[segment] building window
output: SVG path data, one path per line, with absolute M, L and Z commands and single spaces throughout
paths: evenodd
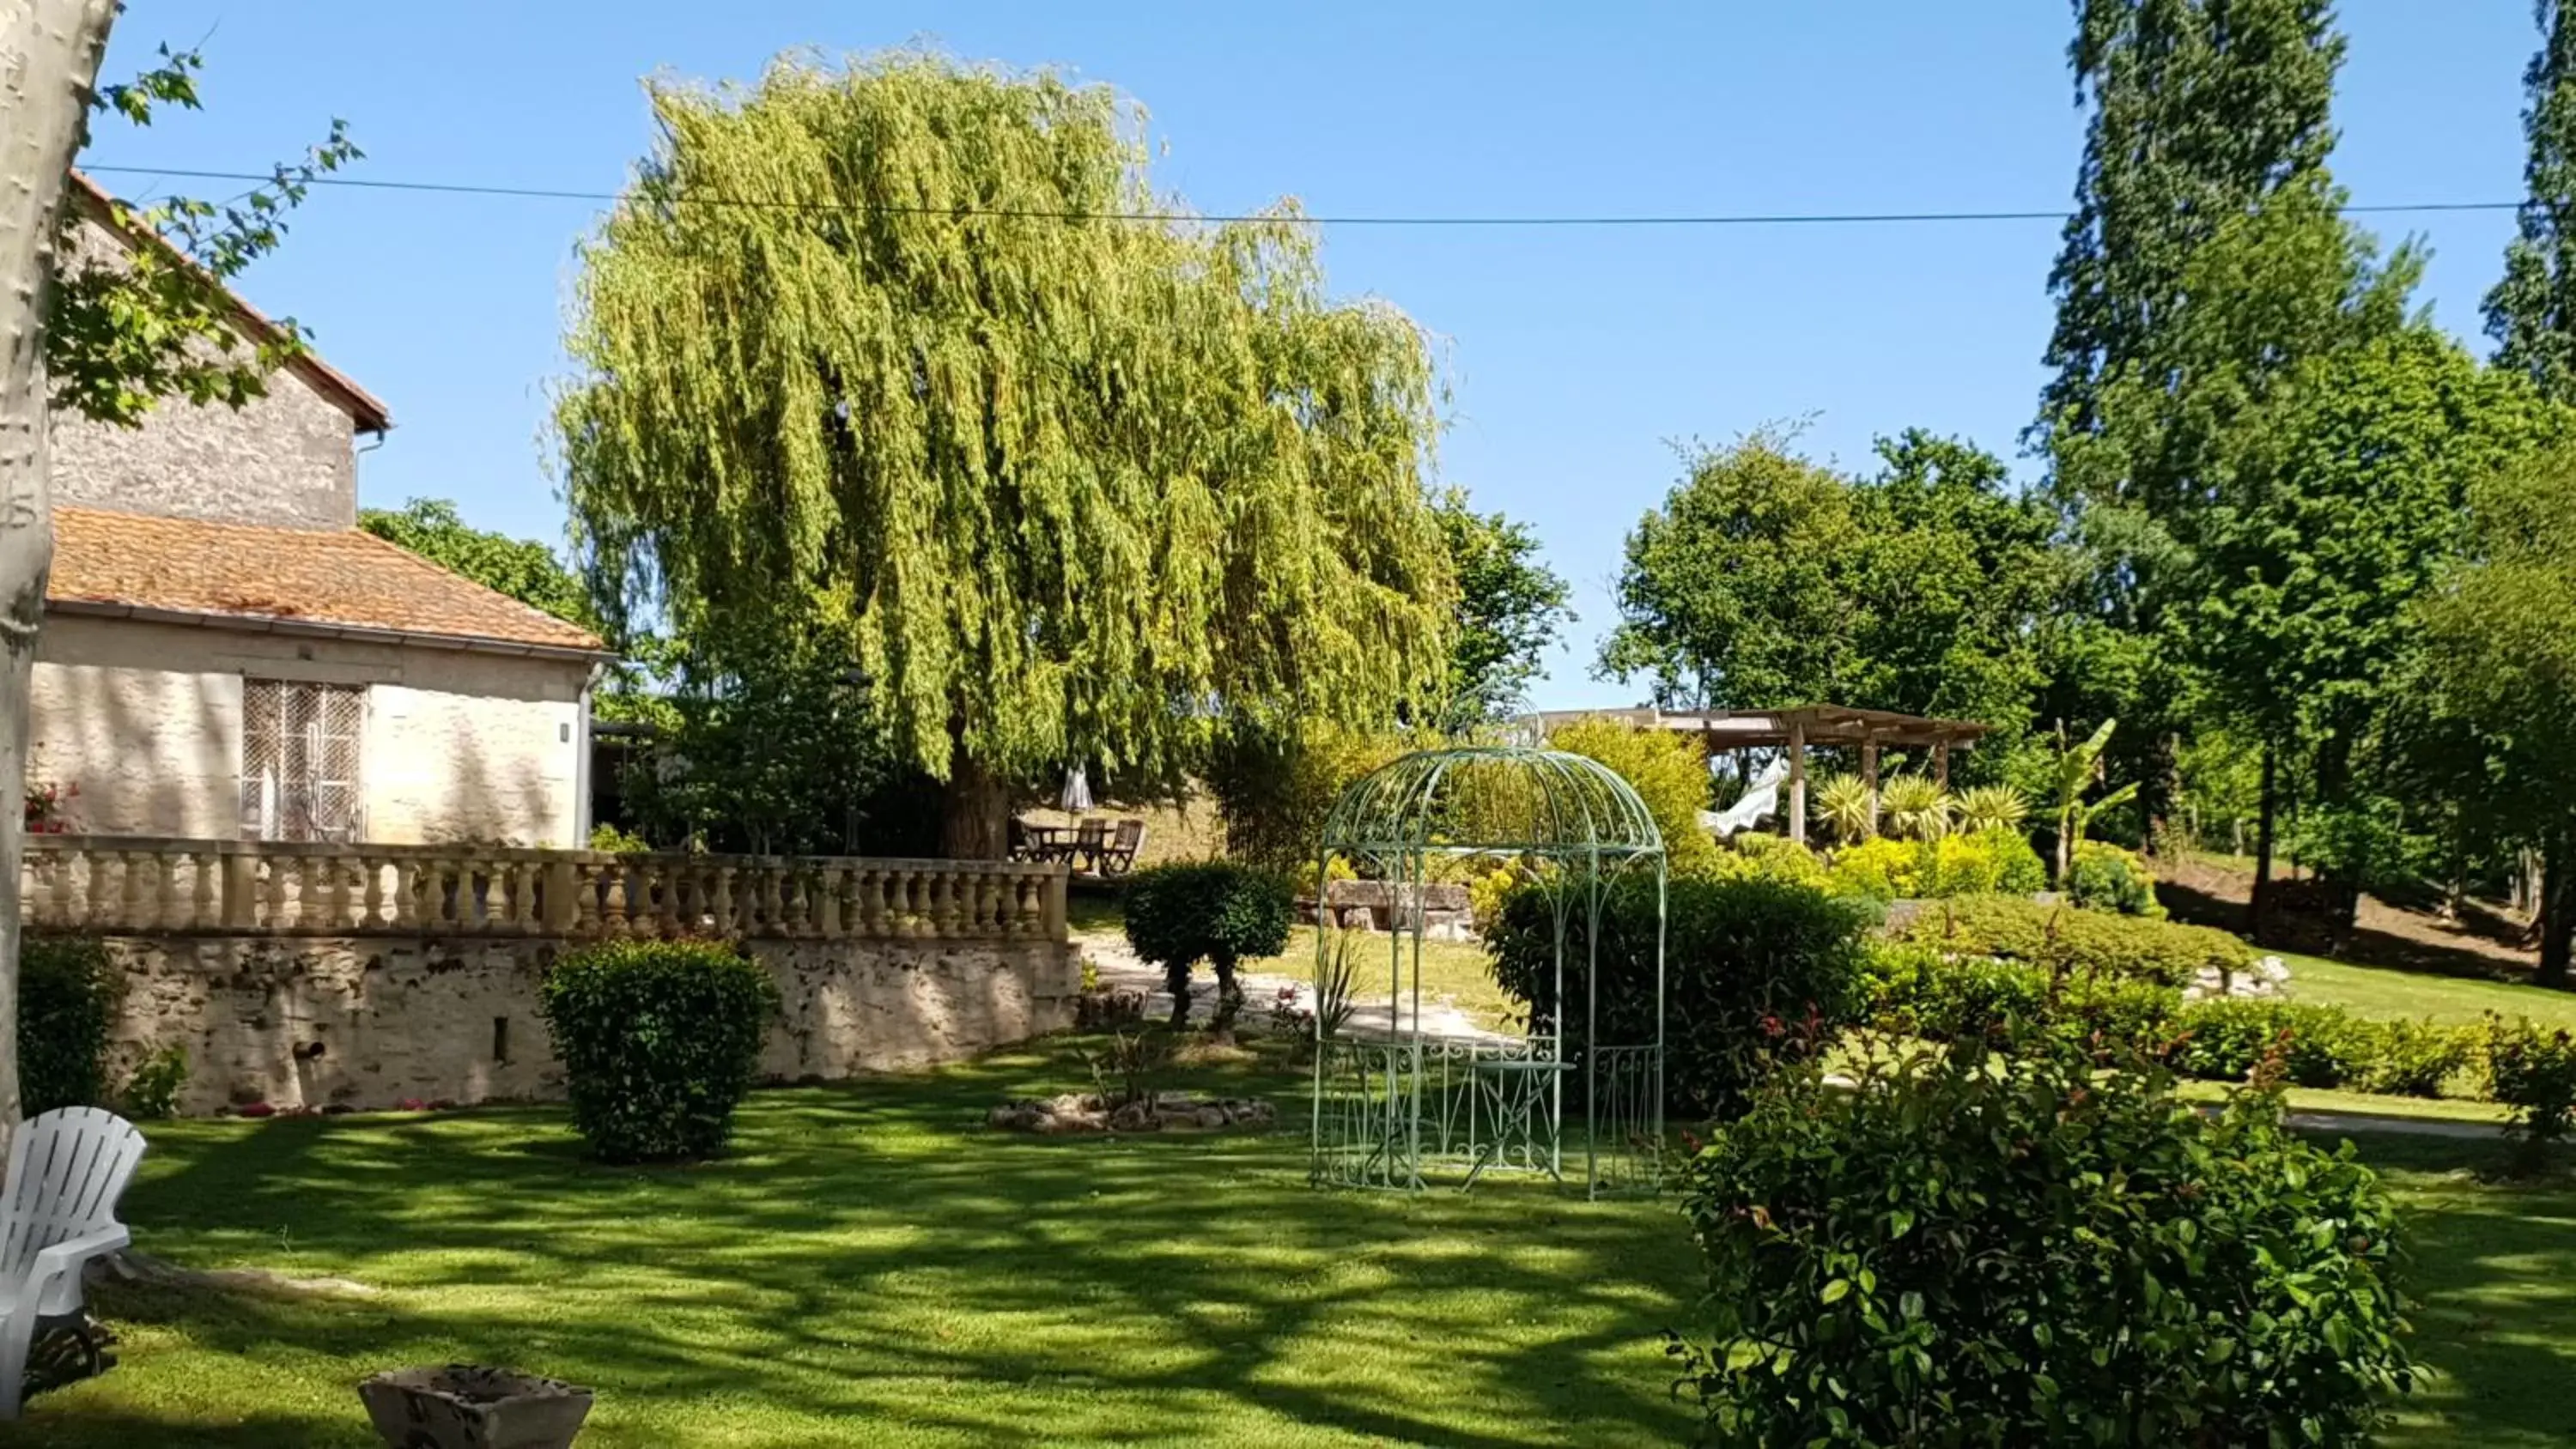
M 240 779 L 242 831 L 244 838 L 287 841 L 353 841 L 361 839 L 360 744 L 363 731 L 365 691 L 360 687 L 246 678 L 243 699 L 242 762 Z

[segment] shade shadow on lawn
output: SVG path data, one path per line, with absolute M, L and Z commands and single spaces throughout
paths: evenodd
M 2394 1449 L 2464 1446 L 2503 1449 L 2576 1444 L 2576 1178 L 2565 1171 L 2528 1183 L 2503 1179 L 2504 1144 L 2414 1137 L 2355 1137 L 2364 1158 L 2378 1168 L 2405 1210 L 2411 1261 L 2408 1281 L 2416 1360 L 2436 1371 L 2381 1442 Z
M 1471 1446 L 1674 1443 L 1688 1437 L 1690 1417 L 1670 1399 L 1660 1331 L 1683 1321 L 1696 1268 L 1670 1204 L 1587 1205 L 1542 1188 L 1508 1184 L 1412 1197 L 1318 1193 L 1305 1185 L 1302 1136 L 1031 1139 L 987 1132 L 981 1115 L 1000 1096 L 1075 1086 L 1081 1071 L 1061 1044 L 923 1076 L 756 1095 L 731 1157 L 696 1168 L 633 1172 L 586 1164 L 558 1112 L 535 1109 L 422 1117 L 167 1124 L 126 1209 L 143 1248 L 195 1267 L 251 1265 L 375 1284 L 380 1297 L 327 1301 L 127 1289 L 101 1298 L 126 1341 L 119 1370 L 40 1401 L 10 1444 L 370 1446 L 352 1387 L 367 1371 L 455 1359 L 505 1364 L 597 1385 L 603 1395 L 584 1449 L 691 1445 L 1419 1442 Z M 1299 1080 L 1235 1071 L 1223 1090 L 1266 1089 L 1296 1123 Z

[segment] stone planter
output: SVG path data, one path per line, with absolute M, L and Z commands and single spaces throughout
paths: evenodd
M 358 1389 L 376 1430 L 393 1449 L 569 1449 L 594 1402 L 592 1390 L 510 1371 L 461 1365 L 386 1372 L 363 1381 Z

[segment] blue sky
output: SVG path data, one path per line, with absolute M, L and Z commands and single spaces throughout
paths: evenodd
M 1167 147 L 1157 179 L 1209 212 L 1241 210 L 1290 194 L 1318 214 L 1767 213 L 2055 209 L 2069 198 L 2082 132 L 2064 65 L 2068 7 L 2038 0 L 1545 6 L 1317 0 L 1288 12 L 1216 6 L 628 0 L 359 5 L 301 0 L 130 0 L 107 71 L 132 72 L 159 42 L 205 43 L 207 111 L 142 132 L 105 125 L 89 162 L 248 170 L 297 152 L 341 115 L 368 154 L 359 176 L 601 191 L 616 189 L 648 140 L 640 77 L 752 78 L 781 49 L 861 50 L 928 41 L 966 58 L 1057 65 L 1142 100 Z M 1336 291 L 1389 298 L 1442 337 L 1455 388 L 1443 475 L 1534 527 L 1582 613 L 1534 702 L 1548 708 L 1631 702 L 1638 690 L 1590 675 L 1625 532 L 1674 482 L 1673 439 L 1723 440 L 1768 422 L 1806 420 L 1811 452 L 1860 465 L 1875 435 L 1921 425 L 2013 453 L 2041 382 L 2051 222 L 1666 230 L 1333 230 L 1325 254 Z M 398 427 L 360 468 L 366 504 L 447 496 L 477 525 L 559 539 L 563 512 L 539 440 L 573 247 L 599 209 L 583 202 L 316 190 L 285 249 L 246 279 L 252 301 L 311 326 L 322 354 L 387 401 Z M 2519 77 L 2534 42 L 2526 0 L 2351 0 L 2336 169 L 2359 203 L 2509 200 L 2520 195 Z M 2435 247 L 2425 295 L 2443 325 L 2472 338 L 2511 218 L 2481 213 L 2372 218 L 2387 236 L 2418 231 Z M 212 185 L 103 177 L 126 195 Z

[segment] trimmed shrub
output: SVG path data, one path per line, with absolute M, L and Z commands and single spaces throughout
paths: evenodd
M 1124 931 L 1129 944 L 1140 958 L 1185 976 L 1198 961 L 1208 961 L 1229 981 L 1239 960 L 1277 955 L 1284 951 L 1294 915 L 1294 897 L 1288 881 L 1273 872 L 1229 861 L 1171 863 L 1138 871 L 1129 878 L 1124 894 Z
M 2270 999 L 2214 998 L 2186 1006 L 2176 1023 L 2182 1039 L 2173 1055 L 2174 1066 L 2188 1075 L 2215 1080 L 2244 1081 L 2259 1063 L 2278 1049 L 2286 1078 L 2297 1086 L 2330 1089 L 2359 1083 L 2369 1070 L 2378 1037 L 2374 1024 L 2354 1019 L 2338 1007 Z
M 2576 1041 L 2567 1030 L 2538 1027 L 2524 1017 L 2509 1021 L 2491 1012 L 2485 1021 L 2483 1054 L 2491 1099 L 2515 1109 L 2508 1129 L 2517 1144 L 2517 1165 L 2526 1171 L 2540 1168 L 2557 1144 L 2576 1134 Z
M 1823 859 L 1803 844 L 1777 836 L 1747 832 L 1734 837 L 1731 849 L 1721 854 L 1711 873 L 1722 878 L 1757 878 L 1825 890 L 1830 880 Z
M 2019 896 L 1965 897 L 1922 910 L 1897 932 L 1898 937 L 1964 955 L 1995 955 L 2023 961 L 2066 976 L 2104 976 L 2148 980 L 2172 986 L 2188 985 L 2201 970 L 2217 967 L 2242 975 L 2254 964 L 2253 949 L 2240 939 L 2217 929 L 2045 905 Z
M 1587 720 L 1559 727 L 1549 738 L 1550 748 L 1596 760 L 1621 776 L 1637 794 L 1662 834 L 1669 868 L 1676 876 L 1716 866 L 1720 853 L 1716 841 L 1699 819 L 1710 803 L 1710 776 L 1701 744 L 1691 736 L 1668 730 L 1639 729 L 1610 720 Z
M 616 941 L 567 952 L 546 975 L 539 993 L 540 1009 L 566 1073 L 574 1122 L 601 1159 L 616 1163 L 691 1160 L 714 1155 L 728 1139 L 734 1109 L 751 1083 L 768 1026 L 779 1006 L 770 972 L 729 945 L 698 941 Z
M 2469 1065 L 2476 1054 L 2477 1033 L 2428 1021 L 2395 1021 L 2367 1023 L 2369 1047 L 2362 1077 L 2363 1089 L 2374 1093 L 2439 1098 L 2446 1082 Z
M 1911 1014 L 1914 1032 L 1929 1039 L 1947 1042 L 2000 1041 L 2041 1025 L 2047 1009 L 2050 982 L 2044 972 L 2023 964 L 1990 958 L 1966 958 L 1953 961 L 1936 961 L 1921 979 Z
M 2363 1444 L 2415 1378 L 2401 1340 L 2398 1217 L 2375 1176 L 2345 1147 L 2331 1156 L 2285 1130 L 2277 1094 L 2241 1091 L 2215 1119 L 2178 1100 L 2160 1070 L 2099 1071 L 2084 1053 L 2046 1052 L 2001 1064 L 1975 1050 L 1915 1053 L 1875 1068 L 1860 1091 L 1831 1091 L 1812 1070 L 1780 1081 L 1741 1120 L 1721 1126 L 1685 1175 L 1686 1204 L 1708 1269 L 1707 1325 L 1675 1346 L 1706 1419 L 1701 1442 L 1727 1446 Z
M 2027 837 L 2016 828 L 1997 827 L 1977 831 L 1970 838 L 1982 843 L 1996 858 L 1996 883 L 1992 890 L 2003 895 L 2025 897 L 2034 895 L 2047 889 L 2047 865 Z
M 1922 853 L 1916 843 L 1880 835 L 1836 850 L 1829 869 L 1830 884 L 1836 892 L 1882 902 L 1920 897 Z
M 18 1043 L 22 1112 L 29 1116 L 63 1107 L 97 1105 L 108 1101 L 107 1044 L 121 1001 L 123 982 L 102 941 L 95 937 L 23 935 L 20 945 Z
M 2106 842 L 2087 839 L 2077 844 L 2066 884 L 2067 894 L 2078 906 L 2128 915 L 2160 917 L 2165 913 L 2155 898 L 2153 874 L 2139 854 Z
M 1873 951 L 1869 971 L 1875 1020 L 1887 1028 L 1934 1041 L 2018 1045 L 2044 1034 L 2072 1046 L 2121 1053 L 2156 1053 L 2166 1045 L 2183 1004 L 2179 990 L 2152 982 L 2109 978 L 2054 978 L 2027 963 L 1984 957 L 1947 958 L 1921 945 L 1887 944 Z
M 1868 924 L 1867 909 L 1811 888 L 1758 878 L 1725 879 L 1698 874 L 1670 880 L 1666 916 L 1667 1090 L 1676 1111 L 1705 1115 L 1730 1111 L 1776 1057 L 1798 1050 L 1787 1029 L 1812 1021 L 1817 1039 L 1860 1018 L 1868 1005 L 1862 940 Z M 1569 1052 L 1581 1051 L 1585 1032 L 1587 929 L 1583 911 L 1571 912 L 1566 937 L 1566 1011 L 1554 1000 L 1555 916 L 1545 890 L 1533 884 L 1514 892 L 1485 941 L 1498 984 L 1529 1007 L 1534 1021 L 1563 1021 Z M 1610 886 L 1601 912 L 1599 1012 L 1604 1044 L 1640 1044 L 1654 1041 L 1656 898 L 1653 878 L 1630 873 Z

